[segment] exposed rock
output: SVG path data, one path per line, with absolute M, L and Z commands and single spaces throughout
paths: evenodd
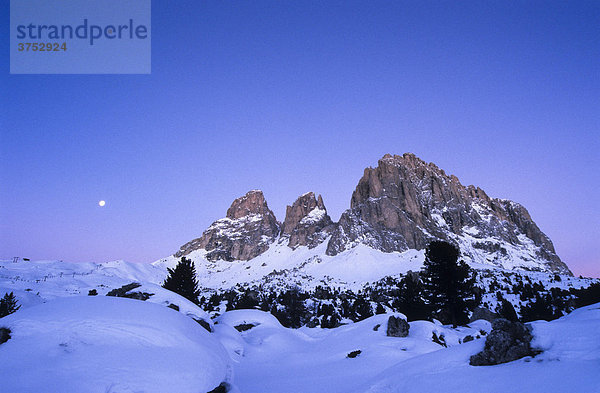
M 240 332 L 243 332 L 251 329 L 254 327 L 258 326 L 260 324 L 254 323 L 255 324 L 249 323 L 244 323 L 246 324 L 242 324 L 234 326 L 234 328 Z
M 192 318 L 192 319 L 200 325 L 209 332 L 213 332 L 213 330 L 208 322 L 202 319 Z
M 135 292 L 131 292 L 132 290 L 141 286 L 141 283 L 132 282 L 134 283 L 126 284 L 119 288 L 114 289 L 108 292 L 106 296 L 121 297 L 129 298 L 144 301 L 148 299 L 155 294 L 137 291 Z
M 355 358 L 363 352 L 360 350 L 354 350 L 356 351 L 351 351 L 351 352 L 347 354 L 347 358 Z
M 1 327 L 0 330 L 0 344 L 2 344 L 8 341 L 11 337 L 11 330 L 7 328 Z
M 292 206 L 287 206 L 285 219 L 282 228 L 282 235 L 290 238 L 288 244 L 290 248 L 295 248 L 299 246 L 307 246 L 312 249 L 323 242 L 334 227 L 330 217 L 328 215 L 321 196 L 316 197 L 312 191 L 301 196 L 294 202 Z
M 335 255 L 361 243 L 385 252 L 402 251 L 409 249 L 423 250 L 432 239 L 458 242 L 466 257 L 476 261 L 484 259 L 500 266 L 507 263 L 525 268 L 537 268 L 541 264 L 545 269 L 566 274 L 572 274 L 556 254 L 550 239 L 540 231 L 524 207 L 512 201 L 491 198 L 482 190 L 473 186 L 464 187 L 456 176 L 448 175 L 434 164 L 425 162 L 409 152 L 401 156 L 384 155 L 376 168 L 366 168 L 351 198 L 351 208 L 342 214 L 339 224 L 333 232 L 327 248 L 327 255 Z M 513 247 L 515 256 L 508 251 L 507 247 Z
M 230 392 L 229 384 L 225 383 L 227 382 L 222 382 L 221 384 L 214 389 L 207 393 L 227 393 L 229 390 Z
M 512 322 L 502 318 L 498 318 L 492 324 L 492 330 L 486 339 L 484 351 L 470 357 L 470 364 L 474 366 L 493 365 L 509 362 L 528 356 L 533 356 L 539 352 L 532 349 L 530 344 L 533 337 L 531 333 L 530 327 L 518 322 Z
M 432 335 L 432 341 L 444 347 L 447 347 L 447 343 L 446 343 L 444 334 L 440 334 L 439 337 L 436 332 L 433 332 Z
M 410 326 L 406 320 L 395 316 L 390 316 L 388 320 L 387 327 L 386 335 L 392 337 L 407 337 L 409 333 Z
M 473 313 L 470 319 L 470 323 L 471 322 L 478 320 L 485 320 L 491 322 L 497 318 L 498 318 L 498 315 L 488 309 L 481 307 L 476 307 L 473 311 Z
M 253 190 L 234 201 L 228 210 L 226 217 L 215 222 L 205 231 L 201 237 L 183 245 L 174 257 L 184 256 L 198 249 L 204 249 L 208 252 L 206 256 L 207 260 L 214 260 L 221 259 L 229 261 L 240 260 L 249 260 L 263 253 L 276 238 L 279 234 L 280 226 L 273 213 L 269 208 L 262 192 L 258 190 Z

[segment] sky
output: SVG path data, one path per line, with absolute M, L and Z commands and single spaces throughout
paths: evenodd
M 256 1 L 152 0 L 152 73 L 148 75 L 9 75 L 9 2 L 0 5 L 0 246 L 0 259 L 18 257 L 100 262 L 117 259 L 149 263 L 175 252 L 184 243 L 199 236 L 209 224 L 223 216 L 233 200 L 251 189 L 261 189 L 278 219 L 283 221 L 286 207 L 307 190 L 321 194 L 334 221 L 349 207 L 351 194 L 365 169 L 387 153 L 411 152 L 457 176 L 464 185 L 476 184 L 492 197 L 509 198 L 524 205 L 542 231 L 552 239 L 558 254 L 577 275 L 600 277 L 600 191 L 600 2 L 564 1 L 469 2 L 433 1 Z

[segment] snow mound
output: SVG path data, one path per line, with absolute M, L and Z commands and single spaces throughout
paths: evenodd
M 396 364 L 375 377 L 368 383 L 351 391 L 357 393 L 442 392 L 446 393 L 463 392 L 514 393 L 526 392 L 531 393 L 600 392 L 600 375 L 598 371 L 600 363 L 600 341 L 597 332 L 600 321 L 600 303 L 576 310 L 570 314 L 552 322 L 538 321 L 532 323 L 534 339 L 531 345 L 544 351 L 534 358 L 528 357 L 505 364 L 475 367 L 469 365 L 469 357 L 483 350 L 484 340 L 477 340 L 445 349 L 417 356 Z
M 131 299 L 98 296 L 64 298 L 19 311 L 0 320 L 0 326 L 11 329 L 11 339 L 0 346 L 0 373 L 2 377 L 2 391 L 10 392 L 111 393 L 156 392 L 201 393 L 210 391 L 231 377 L 230 360 L 225 350 L 218 340 L 190 318 L 163 306 Z
M 253 325 L 257 326 L 283 328 L 277 319 L 270 313 L 258 310 L 246 309 L 242 310 L 237 310 L 229 311 L 218 317 L 215 321 L 219 324 L 225 324 L 233 327 L 241 325 Z

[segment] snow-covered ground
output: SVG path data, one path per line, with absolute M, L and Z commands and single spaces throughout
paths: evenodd
M 235 364 L 235 383 L 243 393 L 276 392 L 296 393 L 347 392 L 378 375 L 382 371 L 399 362 L 427 353 L 440 350 L 442 346 L 432 342 L 432 333 L 445 336 L 448 345 L 456 345 L 467 335 L 478 336 L 481 329 L 489 331 L 489 322 L 477 321 L 472 328 L 461 328 L 457 330 L 423 321 L 411 322 L 409 338 L 386 337 L 387 321 L 390 315 L 378 315 L 359 322 L 333 329 L 308 328 L 294 329 L 283 328 L 270 314 L 255 310 L 238 310 L 226 313 L 217 319 L 217 327 L 224 324 L 231 326 L 248 324 L 256 326 L 239 333 L 243 340 L 237 351 L 244 353 Z M 356 358 L 349 358 L 348 354 L 357 350 L 362 351 Z
M 552 322 L 532 322 L 534 339 L 531 345 L 545 351 L 534 358 L 529 357 L 500 365 L 475 367 L 469 365 L 469 357 L 483 349 L 483 339 L 414 357 L 406 361 L 398 363 L 384 371 L 363 386 L 351 391 L 364 393 L 459 392 L 513 393 L 528 392 L 552 393 L 569 392 L 595 393 L 600 392 L 600 338 L 597 333 L 600 326 L 600 303 L 576 310 L 570 314 Z
M 12 338 L 0 346 L 0 392 L 99 392 L 122 393 L 145 392 L 208 392 L 225 380 L 234 384 L 241 393 L 300 392 L 320 393 L 465 392 L 600 392 L 600 304 L 583 308 L 553 322 L 533 322 L 534 345 L 545 351 L 540 355 L 497 366 L 473 367 L 468 364 L 469 357 L 482 349 L 490 324 L 482 320 L 456 329 L 425 321 L 411 321 L 408 338 L 386 337 L 387 320 L 391 314 L 377 315 L 362 321 L 332 329 L 311 328 L 289 329 L 282 327 L 272 315 L 256 310 L 240 310 L 227 312 L 217 318 L 211 334 L 192 319 L 209 319 L 206 313 L 189 301 L 158 286 L 166 275 L 165 265 L 138 265 L 119 261 L 102 264 L 72 264 L 61 262 L 1 261 L 0 266 L 0 293 L 14 291 L 23 309 L 0 320 L 0 326 L 12 329 Z M 385 272 L 412 270 L 398 264 L 420 263 L 417 258 L 390 253 L 380 267 L 368 268 L 363 278 L 374 278 Z M 589 285 L 591 280 L 566 277 L 554 282 L 551 275 L 535 272 L 519 272 L 533 281 L 566 289 Z M 138 280 L 143 285 L 133 290 L 155 294 L 147 301 L 106 297 L 107 291 Z M 365 265 L 381 263 L 370 250 L 358 247 L 348 252 L 348 277 L 365 271 L 353 260 L 358 254 Z M 491 269 L 489 281 L 502 276 L 501 286 L 518 279 L 514 273 Z M 231 283 L 241 279 L 248 270 L 243 263 L 230 264 Z M 312 261 L 304 265 L 316 275 L 319 268 L 326 277 L 329 268 L 321 262 Z M 283 267 L 283 259 L 272 258 L 270 268 Z M 444 338 L 447 348 L 431 340 L 434 334 Z M 99 296 L 86 296 L 90 289 L 95 289 Z M 179 312 L 166 308 L 170 304 L 178 305 Z M 463 343 L 465 336 L 473 336 L 475 340 Z M 361 351 L 355 358 L 347 357 L 353 351 Z
M 230 311 L 218 318 L 217 329 L 227 330 L 228 340 L 235 350 L 235 382 L 240 391 L 246 393 L 282 392 L 291 393 L 347 392 L 366 393 L 496 392 L 500 393 L 521 392 L 559 393 L 566 392 L 594 393 L 600 391 L 600 339 L 597 333 L 600 323 L 600 304 L 583 308 L 553 322 L 533 322 L 534 346 L 544 351 L 534 358 L 529 357 L 502 365 L 477 367 L 469 365 L 469 358 L 483 349 L 485 338 L 481 331 L 489 332 L 490 324 L 485 321 L 476 321 L 469 326 L 455 329 L 426 321 L 411 322 L 408 338 L 386 337 L 386 326 L 389 315 L 378 315 L 357 323 L 333 329 L 305 328 L 294 330 L 281 327 L 270 314 L 252 310 Z M 445 338 L 448 349 L 432 341 L 432 333 Z M 251 325 L 255 326 L 236 335 L 232 326 Z M 349 358 L 347 354 L 358 350 L 362 351 L 354 358 Z M 461 343 L 467 335 L 475 337 L 474 341 Z
M 124 393 L 207 392 L 230 380 L 232 373 L 229 357 L 217 338 L 191 319 L 166 307 L 138 300 L 101 296 L 77 296 L 55 300 L 21 310 L 0 320 L 0 327 L 11 329 L 11 338 L 0 346 L 0 391 L 10 393 L 46 392 L 51 393 Z

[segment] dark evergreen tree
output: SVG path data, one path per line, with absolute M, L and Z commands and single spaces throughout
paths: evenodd
M 550 321 L 555 319 L 551 296 L 548 294 L 539 294 L 539 293 L 535 295 L 535 300 L 525 306 L 521 310 L 521 314 L 523 322 L 528 322 L 538 320 L 543 320 Z
M 501 301 L 496 310 L 496 313 L 501 317 L 513 322 L 518 320 L 518 317 L 514 307 L 511 302 L 502 297 Z
M 182 257 L 174 269 L 168 268 L 168 275 L 162 286 L 164 288 L 172 291 L 199 305 L 198 298 L 200 294 L 194 263 L 189 258 Z
M 462 261 L 458 260 L 459 250 L 455 245 L 442 241 L 433 241 L 427 246 L 422 277 L 425 298 L 434 318 L 438 319 L 443 323 L 450 323 L 454 326 L 468 324 L 469 301 L 473 301 L 474 283 L 469 266 Z
M 8 315 L 13 313 L 18 310 L 21 306 L 16 303 L 18 303 L 16 298 L 12 292 L 8 293 L 5 293 L 4 297 L 0 301 L 0 318 Z
M 410 272 L 398 283 L 398 288 L 397 295 L 392 303 L 394 309 L 402 313 L 407 317 L 408 321 L 423 320 L 428 319 L 430 314 L 428 307 L 425 303 L 422 283 L 417 273 Z
M 272 309 L 272 314 L 276 317 L 283 326 L 293 328 L 299 328 L 311 318 L 304 302 L 309 297 L 304 293 L 303 293 L 297 288 L 293 288 L 281 294 L 278 298 L 281 307 L 275 307 L 275 313 Z
M 363 296 L 360 293 L 355 300 L 352 306 L 352 314 L 351 319 L 356 322 L 363 320 L 370 317 L 374 315 L 370 302 Z
M 590 305 L 595 303 L 600 302 L 600 283 L 597 282 L 592 284 L 588 288 L 575 289 L 571 289 L 569 292 L 576 296 L 575 302 L 577 307 L 582 307 Z

